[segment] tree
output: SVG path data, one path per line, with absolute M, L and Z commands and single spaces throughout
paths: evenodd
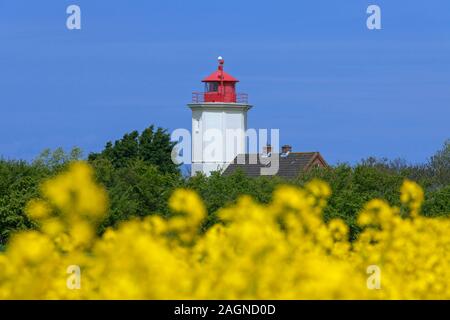
M 56 174 L 65 168 L 68 163 L 75 160 L 80 160 L 82 156 L 81 149 L 75 147 L 67 154 L 62 148 L 58 148 L 53 151 L 49 149 L 44 150 L 31 164 L 25 161 L 7 160 L 0 160 L 0 245 L 6 243 L 11 233 L 25 229 L 33 228 L 34 224 L 27 216 L 24 209 L 29 200 L 40 196 L 40 184 L 46 179 Z
M 72 148 L 70 152 L 66 153 L 63 148 L 59 147 L 53 151 L 48 148 L 43 150 L 40 154 L 32 163 L 33 165 L 42 167 L 46 167 L 50 169 L 61 169 L 66 166 L 70 162 L 80 160 L 82 159 L 83 154 L 82 150 L 78 147 Z
M 165 129 L 159 128 L 155 131 L 153 125 L 144 130 L 140 135 L 138 131 L 133 131 L 124 135 L 123 138 L 114 142 L 108 142 L 102 152 L 98 153 L 91 153 L 88 158 L 90 162 L 100 159 L 108 159 L 116 169 L 127 167 L 131 163 L 137 160 L 141 160 L 147 164 L 157 166 L 160 171 L 164 173 L 175 173 L 179 172 L 178 166 L 172 161 L 171 156 L 172 150 L 176 143 L 170 140 L 170 136 Z
M 448 186 L 450 183 L 450 138 L 444 144 L 443 148 L 435 153 L 437 154 L 432 156 L 429 162 L 429 165 L 433 174 L 437 181 L 441 186 Z
M 51 175 L 51 170 L 45 167 L 36 165 L 31 165 L 24 161 L 4 160 L 0 160 L 0 245 L 6 243 L 11 233 L 21 230 L 32 228 L 33 224 L 29 218 L 25 214 L 24 209 L 28 201 L 39 195 L 39 185 L 41 181 Z
M 422 213 L 427 216 L 450 216 L 450 185 L 449 185 L 441 189 L 430 192 L 426 195 L 424 204 L 422 209 Z

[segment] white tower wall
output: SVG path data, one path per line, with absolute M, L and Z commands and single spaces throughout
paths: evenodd
M 192 109 L 192 167 L 191 171 L 192 175 L 201 172 L 208 176 L 215 170 L 223 171 L 226 167 L 237 155 L 246 153 L 246 138 L 245 134 L 247 129 L 247 112 L 252 105 L 236 103 L 199 103 L 187 105 Z

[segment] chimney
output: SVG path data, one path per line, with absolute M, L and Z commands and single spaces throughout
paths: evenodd
M 272 152 L 272 148 L 270 144 L 267 144 L 267 145 L 263 147 L 263 154 L 268 154 Z
M 286 154 L 292 151 L 292 149 L 291 145 L 283 145 L 281 150 L 282 154 Z

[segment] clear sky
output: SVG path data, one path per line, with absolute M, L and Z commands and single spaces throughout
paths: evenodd
M 107 141 L 119 138 L 126 132 L 153 124 L 169 129 L 190 128 L 192 115 L 186 105 L 191 100 L 191 92 L 203 89 L 200 80 L 216 69 L 216 56 L 224 56 L 226 70 L 240 80 L 239 91 L 247 92 L 254 107 L 249 114 L 249 126 L 253 128 L 280 128 L 281 144 L 290 143 L 295 151 L 320 151 L 329 162 L 354 162 L 368 156 L 404 158 L 411 162 L 424 161 L 437 150 L 450 135 L 450 0 L 381 0 L 247 1 L 239 0 L 217 1 L 81 0 L 77 1 L 49 0 L 42 1 L 0 0 L 0 155 L 6 158 L 32 159 L 45 148 L 80 146 L 86 153 L 100 150 Z M 80 5 L 82 13 L 82 30 L 69 31 L 66 27 L 66 7 L 71 4 Z M 378 4 L 382 11 L 382 30 L 369 31 L 366 26 L 368 4 Z

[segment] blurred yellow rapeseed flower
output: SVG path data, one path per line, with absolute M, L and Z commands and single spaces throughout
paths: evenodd
M 424 194 L 422 188 L 418 184 L 414 182 L 409 180 L 405 180 L 401 188 L 401 196 L 400 198 L 401 202 L 409 207 L 411 215 L 419 215 L 420 208 L 424 199 Z
M 96 220 L 103 218 L 106 210 L 106 194 L 104 190 L 95 184 L 92 178 L 93 174 L 92 168 L 82 162 L 76 162 L 71 165 L 70 170 L 44 183 L 42 187 L 42 194 L 48 199 L 49 203 L 53 205 L 64 214 L 67 214 L 73 217 L 83 216 Z
M 207 214 L 204 204 L 195 192 L 185 189 L 176 190 L 168 202 L 173 214 L 167 218 L 155 215 L 122 223 L 116 229 L 108 229 L 100 238 L 96 233 L 96 228 L 107 212 L 107 199 L 105 191 L 94 182 L 92 169 L 84 162 L 76 162 L 65 172 L 43 184 L 41 199 L 31 200 L 26 209 L 29 216 L 37 222 L 40 230 L 19 232 L 12 237 L 5 252 L 0 254 L 0 299 L 277 299 L 400 299 L 450 299 L 450 219 L 428 218 L 418 215 L 423 199 L 423 190 L 415 182 L 405 181 L 401 189 L 401 201 L 409 211 L 407 217 L 402 217 L 400 208 L 390 206 L 387 202 L 375 199 L 366 204 L 359 216 L 358 222 L 363 230 L 355 241 L 349 242 L 349 227 L 339 218 L 325 223 L 322 214 L 331 193 L 329 185 L 315 179 L 303 188 L 282 185 L 275 191 L 271 203 L 265 205 L 257 203 L 248 196 L 243 196 L 232 206 L 219 210 L 218 215 L 222 221 L 202 233 L 201 225 Z M 374 289 L 368 285 L 369 269 L 374 266 L 380 270 L 380 286 Z M 68 272 L 74 266 L 79 268 L 80 274 Z M 71 285 L 74 276 L 79 286 Z
M 201 223 L 206 216 L 206 210 L 199 196 L 193 191 L 184 189 L 180 189 L 175 191 L 169 201 L 169 206 L 176 215 L 166 222 L 168 231 L 172 232 L 180 237 L 183 241 L 191 241 L 197 233 L 199 224 Z

